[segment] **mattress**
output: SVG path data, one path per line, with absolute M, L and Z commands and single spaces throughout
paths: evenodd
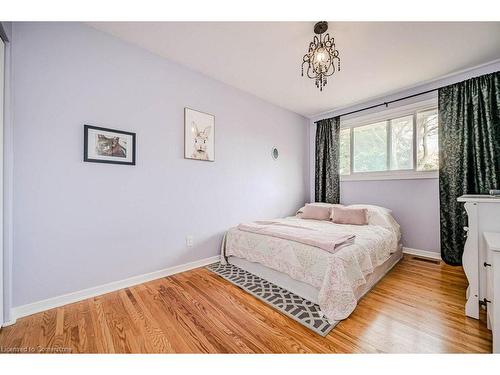
M 284 273 L 277 271 L 258 263 L 253 262 L 233 256 L 227 258 L 229 263 L 236 266 L 262 278 L 272 283 L 298 295 L 305 299 L 317 304 L 319 304 L 318 295 L 320 290 L 311 285 L 294 279 Z M 374 269 L 374 271 L 366 277 L 366 283 L 357 287 L 354 292 L 356 300 L 358 301 L 378 283 L 403 257 L 401 245 L 386 261 Z

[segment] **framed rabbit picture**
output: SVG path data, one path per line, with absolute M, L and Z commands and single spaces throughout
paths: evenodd
M 215 161 L 215 116 L 210 114 L 194 110 L 186 107 L 184 111 L 185 142 L 184 149 L 186 159 L 190 159 L 208 161 Z

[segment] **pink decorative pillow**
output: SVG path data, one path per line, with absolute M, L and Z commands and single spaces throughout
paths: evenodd
M 331 208 L 329 207 L 325 207 L 307 204 L 304 208 L 302 212 L 301 217 L 303 219 L 326 220 L 330 220 Z
M 331 219 L 334 223 L 341 224 L 366 225 L 368 224 L 368 214 L 367 216 L 368 210 L 365 208 L 353 208 L 333 207 L 331 213 Z

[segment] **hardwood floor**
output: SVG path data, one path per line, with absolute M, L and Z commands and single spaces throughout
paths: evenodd
M 491 333 L 486 327 L 484 314 L 481 321 L 465 317 L 464 308 L 466 281 L 461 268 L 421 261 L 408 255 L 369 293 L 362 299 L 354 313 L 347 319 L 339 323 L 327 337 L 322 338 L 216 275 L 202 268 L 175 275 L 19 319 L 15 325 L 0 330 L 0 350 L 4 352 L 24 350 L 30 351 L 106 353 L 310 353 L 410 352 L 429 353 L 454 352 L 491 352 Z

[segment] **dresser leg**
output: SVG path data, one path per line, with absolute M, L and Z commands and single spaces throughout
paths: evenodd
M 470 286 L 467 289 L 467 294 L 466 292 L 467 300 L 465 306 L 465 312 L 466 316 L 471 317 L 477 319 L 479 319 L 479 302 L 478 295 L 476 294 L 471 293 Z
M 471 225 L 468 227 L 463 227 L 467 234 L 462 260 L 463 265 L 463 269 L 469 283 L 466 294 L 465 315 L 479 320 L 479 261 L 478 242 L 477 219 L 477 207 L 476 203 L 466 202 L 465 207 L 468 217 L 468 221 Z

